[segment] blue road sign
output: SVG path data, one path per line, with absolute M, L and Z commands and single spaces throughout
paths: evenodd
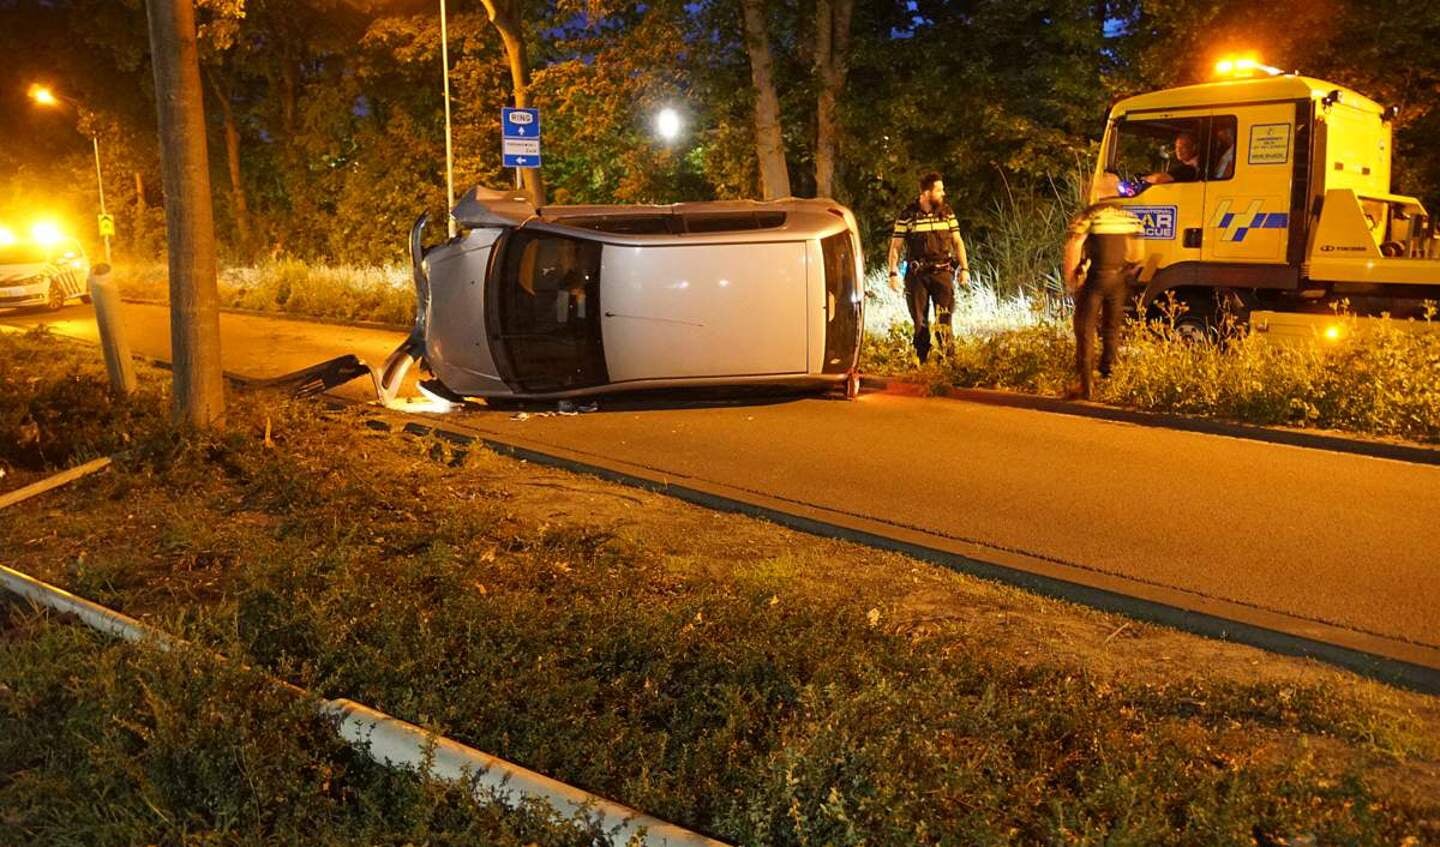
M 541 148 L 540 139 L 541 127 L 538 109 L 507 108 L 502 108 L 502 166 L 520 168 L 537 168 L 541 166 Z
M 534 108 L 502 108 L 502 138 L 515 138 L 538 139 L 541 133 L 541 127 L 539 110 Z

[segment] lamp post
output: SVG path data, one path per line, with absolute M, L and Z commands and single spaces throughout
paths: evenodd
M 61 101 L 68 103 L 77 110 L 77 114 L 83 117 L 84 107 L 75 99 L 57 93 L 42 85 L 36 84 L 31 86 L 28 92 L 31 99 L 39 105 L 47 107 L 58 107 Z M 97 133 L 91 132 L 92 144 L 95 164 L 100 214 L 102 218 L 107 217 L 99 146 Z M 102 229 L 106 263 L 111 264 L 111 235 Z
M 445 127 L 447 198 L 447 207 L 446 214 L 448 235 L 453 238 L 457 231 L 453 210 L 455 205 L 453 171 L 453 155 L 451 121 L 451 103 L 449 83 L 448 42 L 446 0 L 439 0 L 440 11 Z

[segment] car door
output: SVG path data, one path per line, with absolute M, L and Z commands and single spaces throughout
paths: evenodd
M 1211 171 L 1205 184 L 1205 234 L 1202 256 L 1206 262 L 1243 263 L 1278 263 L 1285 260 L 1290 233 L 1294 162 L 1296 106 L 1291 102 L 1260 104 L 1248 104 L 1227 110 L 1215 110 L 1211 120 Z M 1227 145 L 1233 145 L 1233 163 L 1221 160 Z
M 601 274 L 604 295 L 603 336 L 611 382 L 804 374 L 807 366 L 807 281 L 810 268 L 805 240 L 742 243 L 682 242 L 666 245 L 606 245 Z
M 432 369 L 445 385 L 461 394 L 479 394 L 504 388 L 486 333 L 488 309 L 492 309 L 486 284 L 492 249 L 504 229 L 494 227 L 469 230 L 460 237 L 430 250 L 424 258 L 429 293 L 426 316 L 426 355 Z

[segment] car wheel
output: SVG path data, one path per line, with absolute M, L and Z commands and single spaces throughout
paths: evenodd
M 52 280 L 49 287 L 46 307 L 51 311 L 57 311 L 63 308 L 65 304 L 66 296 L 63 288 L 58 280 Z
M 93 299 L 89 293 L 85 293 L 79 296 L 80 301 L 85 304 L 91 304 Z

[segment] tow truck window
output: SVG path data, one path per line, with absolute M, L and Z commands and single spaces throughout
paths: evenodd
M 601 344 L 600 303 L 600 275 L 602 244 L 547 233 L 520 230 L 511 234 L 505 247 L 502 273 L 497 281 L 501 339 L 514 374 L 525 390 L 536 392 L 556 391 L 602 384 L 608 381 Z
M 1171 118 L 1152 120 L 1125 120 L 1117 124 L 1109 167 L 1117 171 L 1123 180 L 1137 186 L 1141 180 L 1150 177 L 1149 182 L 1194 182 L 1205 178 L 1205 152 L 1207 148 L 1207 121 L 1203 118 Z
M 1170 178 L 1148 181 L 1221 181 L 1233 178 L 1235 171 L 1237 128 L 1236 115 L 1222 115 L 1209 118 L 1196 118 L 1122 121 L 1117 126 L 1110 164 L 1131 187 L 1143 188 L 1140 179 L 1165 173 Z
M 1210 181 L 1220 181 L 1232 179 L 1235 173 L 1237 126 L 1237 118 L 1232 115 L 1211 117 L 1210 122 L 1210 135 L 1208 143 L 1207 168 L 1206 179 Z

